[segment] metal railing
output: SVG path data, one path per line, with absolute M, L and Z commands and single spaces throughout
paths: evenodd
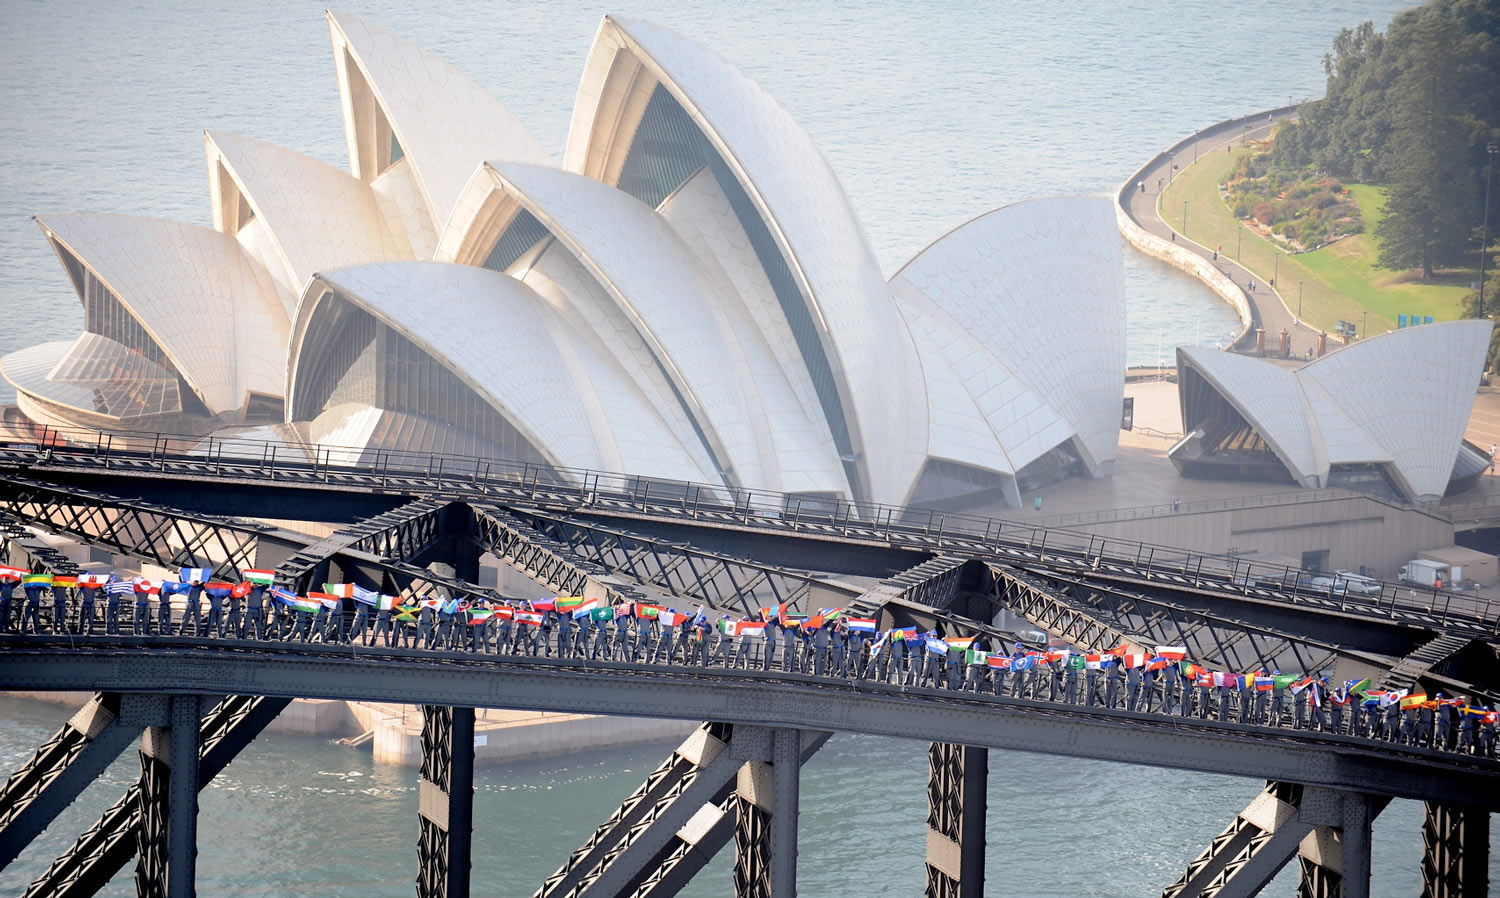
M 522 502 L 565 510 L 587 509 L 619 514 L 684 518 L 700 523 L 834 537 L 928 551 L 962 552 L 1020 562 L 1073 564 L 1179 587 L 1234 593 L 1256 599 L 1272 599 L 1316 608 L 1489 633 L 1500 632 L 1500 607 L 1489 599 L 1383 582 L 1375 595 L 1350 594 L 1333 582 L 1313 581 L 1325 574 L 1282 565 L 1258 564 L 1231 553 L 1210 553 L 1116 538 L 1013 519 L 697 483 L 583 469 L 563 468 L 480 457 L 214 437 L 46 428 L 37 443 L 0 445 L 0 466 L 54 466 L 152 476 L 204 476 L 258 483 L 314 484 L 352 490 L 434 494 Z M 1270 501 L 1270 497 L 1245 497 L 1242 502 Z

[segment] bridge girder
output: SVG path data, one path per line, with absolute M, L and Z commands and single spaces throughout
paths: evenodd
M 355 656 L 338 645 L 284 644 L 256 659 L 240 651 L 173 640 L 120 638 L 108 646 L 32 638 L 0 653 L 0 680 L 21 689 L 76 690 L 107 680 L 123 691 L 159 693 L 232 691 L 272 696 L 390 701 L 696 720 L 853 732 L 1055 754 L 1297 782 L 1347 790 L 1369 788 L 1390 795 L 1453 803 L 1491 795 L 1500 807 L 1500 764 L 1434 750 L 1386 744 L 1375 746 L 1355 737 L 994 696 L 860 681 L 842 686 L 805 674 L 730 669 L 664 670 L 643 664 L 504 656 L 483 656 L 368 647 Z

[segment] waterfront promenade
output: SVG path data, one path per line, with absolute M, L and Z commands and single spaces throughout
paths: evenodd
M 1291 106 L 1245 118 L 1230 120 L 1202 130 L 1160 154 L 1135 174 L 1121 194 L 1120 201 L 1125 214 L 1146 232 L 1203 259 L 1232 281 L 1248 301 L 1253 321 L 1249 332 L 1235 348 L 1245 351 L 1254 349 L 1254 328 L 1264 328 L 1265 347 L 1272 350 L 1278 345 L 1279 333 L 1285 329 L 1291 336 L 1292 357 L 1306 359 L 1309 348 L 1316 352 L 1318 332 L 1296 320 L 1282 298 L 1270 284 L 1224 254 L 1214 261 L 1214 248 L 1194 243 L 1161 217 L 1159 206 L 1160 194 L 1185 168 L 1204 156 L 1244 142 L 1268 138 L 1276 123 L 1295 116 Z M 1250 281 L 1257 281 L 1255 291 L 1248 290 Z

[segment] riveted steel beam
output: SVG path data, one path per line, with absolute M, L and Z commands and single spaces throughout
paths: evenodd
M 475 713 L 473 708 L 423 705 L 422 762 L 419 779 L 419 826 L 417 895 L 421 898 L 468 898 L 471 863 Z
M 982 748 L 934 742 L 929 747 L 928 758 L 929 764 L 925 895 L 929 898 L 980 898 L 984 895 L 985 831 L 987 804 L 988 752 Z
M 1423 898 L 1459 898 L 1488 895 L 1490 825 L 1489 810 L 1465 805 L 1446 805 L 1429 802 L 1425 804 L 1422 834 L 1424 851 L 1422 860 Z

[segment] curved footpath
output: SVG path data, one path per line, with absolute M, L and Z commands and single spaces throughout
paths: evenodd
M 1208 153 L 1223 151 L 1225 146 L 1244 139 L 1267 137 L 1276 123 L 1295 116 L 1296 106 L 1285 106 L 1222 122 L 1200 131 L 1158 154 L 1128 179 L 1117 192 L 1117 218 L 1121 232 L 1135 248 L 1199 278 L 1239 312 L 1244 329 L 1232 348 L 1253 353 L 1255 328 L 1264 328 L 1265 347 L 1275 350 L 1282 329 L 1290 333 L 1292 358 L 1305 358 L 1309 349 L 1316 350 L 1318 331 L 1297 321 L 1279 294 L 1268 283 L 1224 254 L 1214 262 L 1212 249 L 1189 240 L 1163 220 L 1158 209 L 1161 192 L 1173 177 L 1173 162 L 1179 164 L 1176 175 Z M 1247 289 L 1251 280 L 1258 281 L 1255 293 Z

